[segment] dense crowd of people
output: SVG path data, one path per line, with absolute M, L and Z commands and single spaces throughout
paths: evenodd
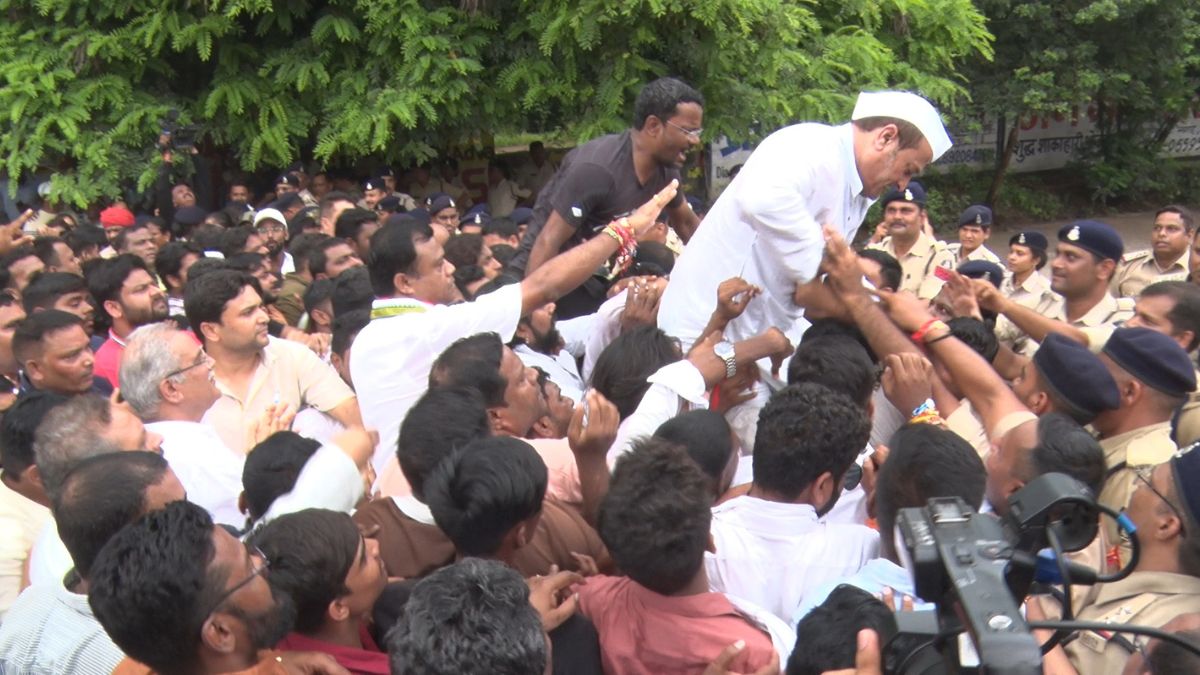
M 179 181 L 164 167 L 145 213 L 118 200 L 87 217 L 30 210 L 0 230 L 0 524 L 0 673 L 578 673 L 879 673 L 892 612 L 929 611 L 938 599 L 918 596 L 895 527 L 901 511 L 944 497 L 1004 518 L 1013 495 L 1044 474 L 1065 474 L 1124 520 L 1103 520 L 1094 542 L 1068 559 L 1120 580 L 1020 597 L 1029 621 L 1070 614 L 1111 627 L 1046 636 L 1045 673 L 1197 673 L 1200 655 L 1121 626 L 1155 627 L 1200 644 L 1200 459 L 1200 398 L 1194 354 L 1200 343 L 1200 244 L 1188 209 L 1165 205 L 1154 217 L 1151 250 L 1130 253 L 1113 227 L 1089 219 L 1064 225 L 1053 242 L 1034 229 L 993 241 L 994 212 L 967 204 L 955 225 L 929 222 L 926 191 L 914 178 L 951 146 L 936 109 L 909 92 L 864 92 L 845 125 L 797 124 L 767 136 L 710 210 L 682 192 L 679 170 L 703 133 L 704 97 L 681 81 L 665 77 L 642 88 L 629 130 L 583 143 L 556 163 L 535 143 L 528 167 L 490 166 L 487 195 L 473 206 L 451 163 L 413 168 L 403 189 L 390 169 L 356 184 L 297 164 L 278 177 L 266 202 L 236 180 L 218 210 L 206 180 Z M 876 200 L 883 220 L 856 234 Z

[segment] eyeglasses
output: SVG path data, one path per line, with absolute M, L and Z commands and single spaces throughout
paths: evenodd
M 257 226 L 257 232 L 261 234 L 283 233 L 287 231 L 286 226 L 276 223 L 272 223 L 270 224 L 264 224 Z
M 212 608 L 209 613 L 217 609 L 236 592 L 250 583 L 256 578 L 264 574 L 270 568 L 270 562 L 266 555 L 256 546 L 247 546 L 252 558 L 256 558 L 261 560 L 261 564 L 253 569 L 251 573 L 245 578 L 227 590 L 212 604 Z
M 699 140 L 703 132 L 703 128 L 693 129 L 688 129 L 666 120 L 664 120 L 665 124 L 680 131 L 690 138 L 697 140 Z
M 172 371 L 163 377 L 164 380 L 168 380 L 184 373 L 194 368 L 207 365 L 211 362 L 211 357 L 203 350 L 201 350 L 196 360 L 192 363 L 182 368 Z
M 1181 537 L 1186 536 L 1186 533 L 1184 524 L 1186 521 L 1181 511 L 1157 489 L 1153 485 L 1151 481 L 1154 466 L 1138 466 L 1133 468 L 1134 475 L 1154 494 L 1170 508 L 1180 523 L 1180 533 Z

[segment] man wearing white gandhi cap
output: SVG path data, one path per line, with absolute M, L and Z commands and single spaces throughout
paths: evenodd
M 871 204 L 892 184 L 904 189 L 908 182 L 952 145 L 937 110 L 926 99 L 906 91 L 861 92 L 849 123 L 836 126 L 807 122 L 783 128 L 764 139 L 706 216 L 675 265 L 658 314 L 659 327 L 688 346 L 701 334 L 716 305 L 717 287 L 724 279 L 739 276 L 763 290 L 726 329 L 725 340 L 733 342 L 757 335 L 774 325 L 795 338 L 807 325 L 793 297 L 797 288 L 815 280 L 824 249 L 823 224 L 839 230 L 847 241 L 852 240 Z

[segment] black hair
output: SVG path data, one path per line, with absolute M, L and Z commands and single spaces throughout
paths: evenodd
M 1200 671 L 1200 656 L 1194 651 L 1172 642 L 1159 639 L 1148 652 L 1144 666 L 1151 675 L 1193 675 Z M 1185 631 L 1175 633 L 1188 640 L 1193 644 L 1200 644 L 1200 630 Z
M 306 312 L 311 314 L 318 305 L 326 300 L 330 300 L 333 294 L 335 285 L 333 280 L 327 278 L 314 280 L 305 291 L 303 295 L 303 304 Z
M 477 265 L 484 246 L 482 236 L 478 234 L 459 234 L 450 238 L 444 245 L 445 258 L 457 268 Z
M 801 337 L 800 344 L 819 338 L 829 336 L 853 340 L 859 344 L 866 352 L 872 363 L 878 364 L 879 360 L 877 356 L 871 349 L 868 341 L 860 329 L 856 326 L 845 324 L 833 319 L 815 319 Z
M 328 237 L 314 244 L 309 251 L 307 258 L 308 269 L 311 275 L 325 274 L 328 263 L 328 252 L 332 249 L 338 246 L 349 246 L 353 251 L 353 246 L 345 239 L 334 237 Z
M 22 293 L 21 301 L 26 314 L 32 314 L 35 310 L 46 309 L 52 309 L 59 299 L 65 295 L 79 292 L 88 293 L 87 284 L 83 278 L 75 274 L 64 272 L 44 272 L 34 276 Z
M 125 282 L 134 271 L 139 270 L 146 272 L 153 280 L 153 273 L 142 259 L 133 254 L 125 253 L 114 257 L 91 269 L 87 275 L 87 285 L 95 301 L 97 315 L 109 316 L 104 308 L 104 303 L 108 301 L 119 301 L 120 292 Z
M 50 410 L 70 400 L 70 397 L 55 392 L 40 390 L 31 390 L 21 394 L 0 420 L 0 467 L 14 478 L 35 464 L 34 439 L 37 428 Z
M 378 222 L 380 217 L 378 212 L 356 207 L 343 211 L 335 222 L 335 236 L 345 240 L 355 240 L 365 223 Z
M 303 199 L 295 192 L 290 192 L 277 198 L 269 207 L 282 211 L 303 203 Z
M 123 251 L 126 247 L 128 238 L 132 233 L 141 231 L 148 230 L 150 226 L 147 222 L 142 221 L 121 229 L 112 240 L 112 245 L 115 251 Z
M 505 244 L 496 244 L 491 246 L 493 258 L 503 267 L 508 267 L 509 264 L 516 255 L 517 249 L 512 246 Z
M 1063 473 L 1087 485 L 1098 496 L 1106 478 L 1107 466 L 1104 452 L 1098 441 L 1081 426 L 1065 414 L 1053 412 L 1041 415 L 1038 419 L 1037 430 L 1038 444 L 1027 454 L 1022 453 L 1026 460 L 1021 466 L 1024 481 L 1028 481 L 1038 476 L 1052 472 Z
M 592 386 L 617 407 L 622 420 L 630 416 L 636 409 L 650 385 L 647 378 L 664 366 L 681 359 L 678 343 L 655 326 L 640 326 L 619 335 L 603 350 L 597 359 L 591 377 Z
M 999 351 L 999 342 L 993 330 L 984 321 L 971 317 L 955 317 L 946 322 L 953 336 L 973 349 L 989 363 L 993 362 Z
M 426 478 L 424 486 L 424 498 L 438 526 L 454 544 L 461 556 L 494 556 L 500 548 L 506 535 L 521 523 L 540 513 L 548 482 L 548 473 L 545 463 L 527 442 L 511 437 L 502 436 L 477 439 L 468 443 L 438 464 Z
M 232 228 L 232 225 L 226 226 L 216 225 L 206 221 L 194 227 L 187 238 L 206 251 L 223 251 L 223 239 L 225 232 Z
M 1164 296 L 1169 297 L 1174 301 L 1174 305 L 1167 315 L 1167 319 L 1171 322 L 1174 332 L 1192 331 L 1193 337 L 1187 346 L 1186 351 L 1190 352 L 1200 345 L 1200 287 L 1185 281 L 1160 281 L 1146 286 L 1142 291 L 1139 298 Z
M 1178 205 L 1168 205 L 1158 209 L 1155 213 L 1155 218 L 1164 213 L 1173 213 L 1178 215 L 1184 225 L 1187 232 L 1190 233 L 1194 230 L 1195 223 L 1194 218 L 1190 210 L 1185 207 Z
M 333 288 L 331 297 L 332 310 L 335 318 L 345 313 L 361 310 L 371 310 L 374 298 L 368 270 L 362 266 L 356 266 L 342 272 L 333 281 Z
M 480 296 L 471 292 L 470 285 L 485 279 L 486 274 L 483 268 L 477 265 L 473 265 L 456 266 L 453 273 L 453 281 L 465 300 L 470 301 Z
M 356 309 L 335 314 L 332 326 L 331 349 L 332 353 L 341 355 L 351 347 L 358 334 L 370 323 L 371 319 L 369 309 Z
M 74 327 L 84 328 L 82 319 L 74 314 L 54 309 L 48 309 L 44 311 L 32 313 L 19 323 L 14 332 L 12 343 L 12 349 L 14 356 L 21 367 L 33 357 L 35 351 L 40 352 L 43 340 L 50 335 Z
M 517 571 L 497 561 L 468 558 L 432 573 L 414 587 L 399 621 L 386 637 L 392 675 L 535 675 L 543 673 L 550 658 L 540 617 L 529 602 L 529 588 Z
M 854 586 L 843 584 L 836 587 L 821 605 L 815 606 L 796 626 L 796 646 L 786 664 L 786 675 L 820 675 L 825 672 L 854 667 L 857 650 L 857 633 L 863 629 L 873 629 L 878 635 L 887 635 L 895 631 L 895 620 L 886 605 L 869 593 Z
M 429 387 L 464 386 L 477 391 L 488 408 L 504 406 L 507 379 L 500 373 L 504 346 L 497 333 L 485 332 L 458 339 L 443 351 L 434 362 L 430 370 Z
M 462 387 L 436 387 L 428 390 L 407 413 L 400 427 L 396 451 L 399 465 L 415 496 L 424 501 L 424 481 L 437 465 L 455 450 L 474 440 L 490 436 L 491 432 L 487 410 L 477 391 Z
M 76 255 L 80 256 L 90 247 L 102 248 L 107 245 L 107 237 L 104 231 L 98 227 L 82 225 L 64 234 L 64 240 Z
M 858 252 L 859 257 L 865 258 L 876 262 L 880 267 L 880 277 L 885 289 L 895 291 L 899 290 L 903 276 L 902 267 L 896 258 L 883 250 L 869 248 Z
M 89 581 L 89 603 L 98 621 L 122 652 L 157 672 L 174 673 L 194 662 L 201 643 L 201 629 L 226 582 L 210 569 L 215 556 L 213 520 L 203 508 L 186 501 L 169 503 L 163 510 L 151 512 L 117 532 L 102 548 L 94 563 Z
M 329 239 L 328 235 L 318 232 L 306 232 L 293 235 L 288 245 L 287 251 L 291 255 L 297 271 L 310 271 L 309 264 L 309 258 L 313 249 L 322 241 Z
M 768 490 L 787 500 L 794 500 L 825 472 L 831 473 L 837 485 L 869 439 L 870 423 L 864 409 L 845 395 L 811 382 L 789 386 L 773 394 L 760 414 L 755 439 L 755 453 L 753 479 L 755 486 Z
M 88 578 L 97 555 L 108 540 L 124 527 L 138 519 L 146 510 L 146 491 L 161 482 L 169 468 L 165 459 L 157 453 L 141 451 L 107 453 L 83 459 L 70 470 L 54 498 L 52 511 L 59 536 L 70 555 L 76 572 L 83 578 Z
M 229 269 L 220 269 L 201 275 L 189 275 L 189 280 L 185 289 L 184 300 L 185 313 L 190 326 L 197 337 L 203 341 L 202 323 L 219 323 L 227 304 L 239 296 L 247 286 L 258 290 L 257 279 L 247 273 Z
M 497 217 L 483 224 L 483 235 L 493 235 L 505 238 L 514 237 L 519 235 L 519 227 L 510 217 Z
M 230 270 L 224 258 L 210 257 L 206 255 L 193 263 L 188 272 L 188 277 L 189 283 L 206 275 L 221 270 Z M 186 294 L 186 284 L 185 286 L 185 296 Z
M 900 509 L 924 507 L 932 497 L 960 497 L 976 510 L 980 507 L 985 493 L 987 477 L 985 466 L 974 448 L 965 440 L 953 432 L 930 424 L 910 424 L 901 427 L 892 437 L 889 445 L 890 453 L 876 480 L 875 503 L 879 529 L 885 550 L 893 546 L 893 525 Z
M 865 409 L 871 401 L 877 379 L 877 371 L 866 351 L 856 342 L 829 335 L 802 341 L 788 364 L 787 379 L 788 384 L 813 383 L 822 385 L 833 391 L 846 395 Z
M 237 254 L 245 252 L 246 244 L 252 236 L 258 236 L 257 231 L 249 225 L 240 225 L 224 230 L 220 236 L 218 250 L 227 258 Z
M 257 521 L 266 513 L 277 498 L 290 492 L 305 464 L 321 446 L 319 442 L 289 431 L 278 431 L 256 445 L 247 456 L 243 467 L 242 480 L 245 501 L 251 520 Z
M 668 77 L 663 77 L 646 84 L 640 91 L 635 102 L 633 124 L 633 128 L 641 130 L 644 126 L 648 117 L 653 116 L 665 122 L 675 115 L 680 104 L 694 103 L 703 108 L 705 99 L 699 92 L 679 79 Z
M 193 242 L 187 241 L 171 241 L 158 251 L 155 258 L 154 266 L 159 279 L 165 284 L 169 276 L 180 277 L 184 259 L 189 255 L 195 255 L 202 258 L 205 250 Z
M 734 451 L 730 427 L 723 415 L 711 410 L 699 409 L 683 413 L 663 423 L 654 433 L 654 437 L 659 438 L 682 447 L 711 480 L 715 489 L 721 490 L 720 481 Z
M 40 236 L 35 238 L 32 244 L 35 255 L 48 267 L 52 267 L 60 265 L 61 261 L 55 248 L 55 244 L 61 243 L 66 245 L 66 242 L 61 238 L 54 236 Z
M 664 244 L 656 241 L 646 241 L 638 245 L 638 249 L 634 259 L 634 264 L 630 270 L 634 273 L 626 276 L 643 276 L 647 275 L 660 276 L 668 276 L 672 272 L 676 259 L 674 252 Z
M 430 226 L 409 216 L 392 216 L 371 237 L 367 264 L 374 293 L 379 297 L 392 297 L 395 293 L 394 279 L 397 274 L 406 273 L 411 274 L 417 261 L 416 243 L 432 238 L 433 232 Z
M 181 234 L 185 234 L 190 238 L 195 238 L 200 230 L 206 226 L 215 227 L 217 232 L 222 232 L 235 226 L 248 211 L 244 208 L 233 205 L 229 205 L 224 208 L 206 214 L 204 219 L 189 230 L 185 229 L 182 223 L 178 223 Z M 210 220 L 220 221 L 214 224 Z
M 229 269 L 252 274 L 268 261 L 268 257 L 256 252 L 242 252 L 225 257 L 225 267 Z
M 709 538 L 711 519 L 711 483 L 696 463 L 679 447 L 661 439 L 650 437 L 635 442 L 633 448 L 618 459 L 611 478 L 609 490 L 601 504 L 597 524 L 599 534 L 619 568 L 632 580 L 656 593 L 670 595 L 687 585 L 701 568 Z
M 352 592 L 344 583 L 352 568 L 358 561 L 359 546 L 362 539 L 358 528 L 349 515 L 336 511 L 315 508 L 282 515 L 256 529 L 247 539 L 247 543 L 260 549 L 270 562 L 269 584 L 274 588 L 283 591 L 295 604 L 297 614 L 294 629 L 301 634 L 310 634 L 322 627 L 326 620 L 329 603 Z
M 8 269 L 15 263 L 21 260 L 31 257 L 38 257 L 32 245 L 28 244 L 23 244 L 12 249 L 6 254 L 0 257 L 0 267 Z

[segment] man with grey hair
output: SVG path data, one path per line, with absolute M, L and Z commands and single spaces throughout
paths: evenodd
M 160 452 L 161 437 L 147 429 L 128 406 L 94 394 L 82 394 L 50 411 L 38 427 L 34 439 L 35 461 L 45 489 L 51 500 L 57 499 L 66 476 L 78 463 L 87 458 L 113 452 L 144 450 Z M 70 556 L 58 535 L 55 522 L 51 520 L 44 527 L 32 549 L 30 557 L 30 580 L 32 584 L 60 583 L 73 566 Z
M 212 375 L 213 361 L 193 336 L 170 321 L 143 325 L 128 336 L 119 372 L 119 379 L 122 395 L 149 430 L 162 436 L 162 450 L 165 458 L 187 491 L 189 500 L 205 508 L 216 522 L 241 528 L 245 525 L 245 518 L 238 509 L 238 497 L 241 491 L 244 456 L 227 447 L 213 427 L 201 423 L 204 414 L 220 396 Z

